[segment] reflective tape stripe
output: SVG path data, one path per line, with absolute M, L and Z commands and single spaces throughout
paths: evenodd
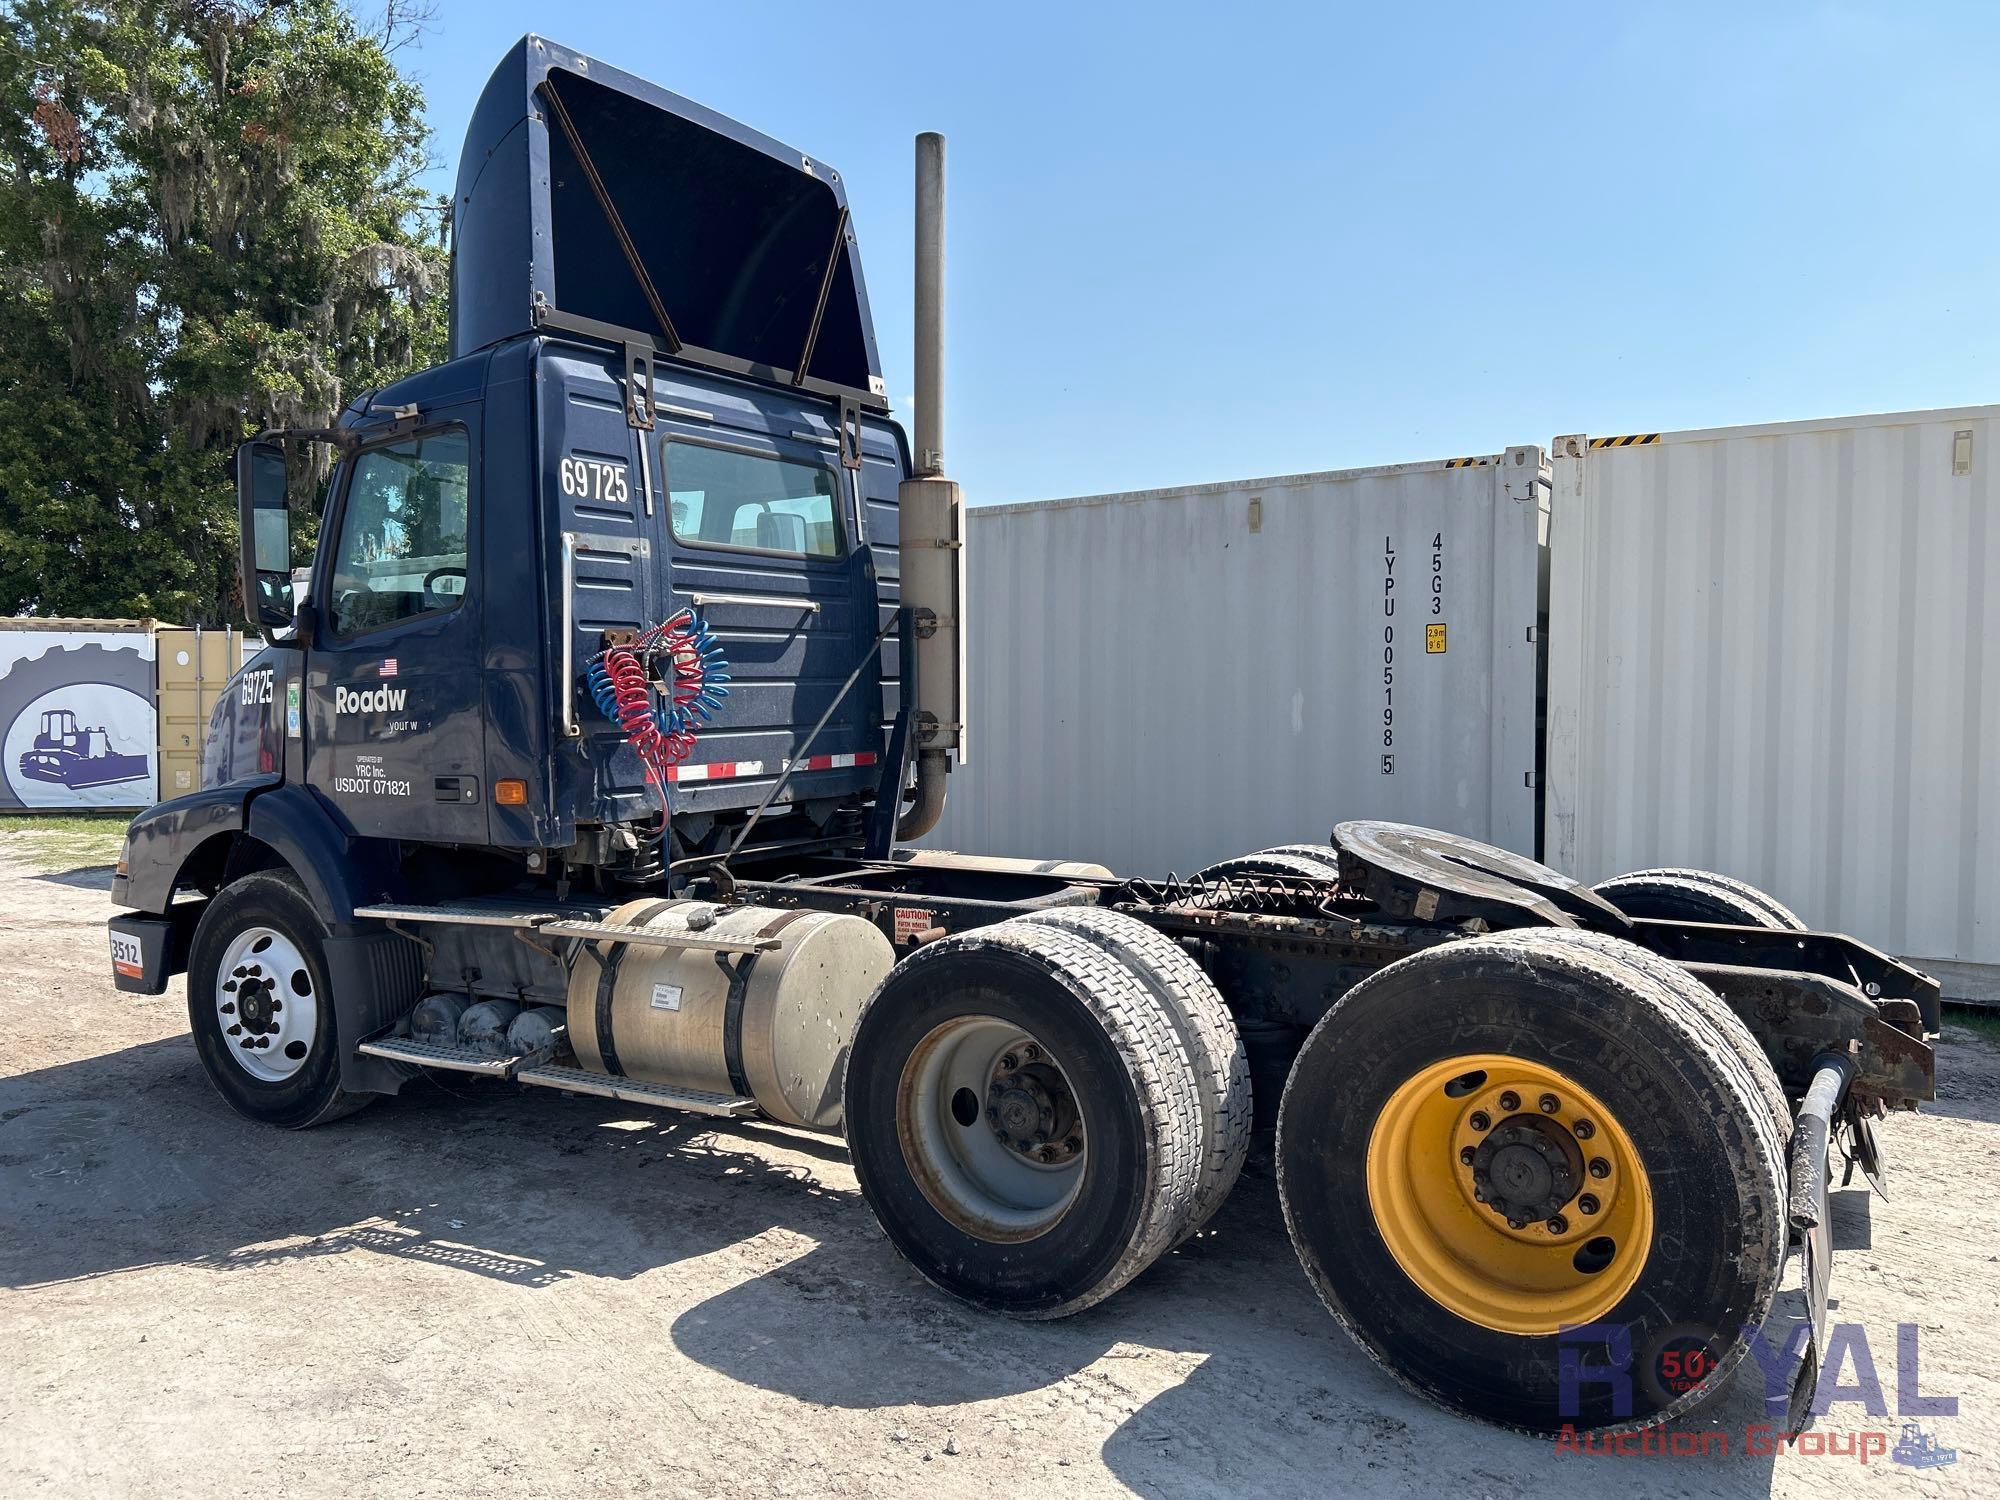
M 765 764 L 760 761 L 735 761 L 685 765 L 669 768 L 668 779 L 672 782 L 700 782 L 765 775 Z M 860 767 L 874 764 L 878 758 L 875 752 L 860 752 L 809 756 L 797 769 L 812 771 Z M 779 763 L 780 771 L 792 764 L 788 760 Z

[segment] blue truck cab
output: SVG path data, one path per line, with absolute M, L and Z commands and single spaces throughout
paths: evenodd
M 663 881 L 672 862 L 725 847 L 774 788 L 749 859 L 809 851 L 884 855 L 905 757 L 890 759 L 905 664 L 892 628 L 898 604 L 898 487 L 912 472 L 907 437 L 889 415 L 855 234 L 839 173 L 820 161 L 619 70 L 531 35 L 515 45 L 486 86 L 467 133 L 454 201 L 450 362 L 356 399 L 331 433 L 273 434 L 244 448 L 246 591 L 270 640 L 216 706 L 199 790 L 135 819 L 116 892 L 121 903 L 185 929 L 177 900 L 261 859 L 299 870 L 325 920 L 344 927 L 357 904 L 424 893 L 474 895 L 546 873 L 602 887 Z M 688 607 L 704 620 L 727 658 L 728 698 L 668 787 L 674 814 L 664 840 L 653 837 L 662 806 L 626 736 L 591 700 L 582 671 L 606 647 Z M 283 497 L 288 438 L 333 445 L 318 551 L 293 597 Z M 187 936 L 133 924 L 159 961 L 125 982 L 161 983 Z

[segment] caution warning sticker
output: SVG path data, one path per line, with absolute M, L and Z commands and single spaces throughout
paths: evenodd
M 1425 649 L 1427 654 L 1445 654 L 1447 650 L 1447 626 L 1443 623 L 1430 623 L 1425 626 Z

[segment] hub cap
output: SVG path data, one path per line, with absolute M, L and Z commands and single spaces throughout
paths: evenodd
M 929 1204 L 958 1228 L 983 1240 L 1004 1243 L 1034 1238 L 1052 1227 L 1071 1204 L 1082 1181 L 1086 1149 L 1080 1104 L 1058 1060 L 1017 1024 L 989 1016 L 970 1016 L 945 1022 L 920 1041 L 905 1065 L 899 1087 L 898 1134 L 905 1160 Z
M 1504 1332 L 1543 1335 L 1608 1314 L 1636 1281 L 1650 1249 L 1654 1215 L 1646 1173 L 1630 1138 L 1611 1111 L 1558 1070 L 1530 1061 L 1498 1055 L 1466 1055 L 1434 1064 L 1404 1081 L 1383 1105 L 1368 1144 L 1367 1183 L 1376 1226 L 1398 1266 L 1432 1299 L 1466 1320 Z
M 244 1071 L 262 1082 L 280 1082 L 294 1075 L 308 1059 L 317 1029 L 317 1000 L 310 971 L 295 944 L 272 928 L 252 927 L 238 934 L 227 946 L 217 968 L 215 994 L 217 1014 L 226 1051 Z

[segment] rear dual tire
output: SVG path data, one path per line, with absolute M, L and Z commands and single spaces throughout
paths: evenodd
M 1592 889 L 1630 917 L 1725 924 L 1797 931 L 1807 930 L 1803 921 L 1780 901 L 1748 883 L 1708 871 L 1677 868 L 1656 868 L 1627 873 L 1597 883 Z
M 1759 1324 L 1771 1305 L 1783 1256 L 1782 1151 L 1766 1100 L 1737 1053 L 1689 998 L 1619 952 L 1525 931 L 1456 942 L 1387 967 L 1354 988 L 1316 1026 L 1295 1063 L 1281 1105 L 1277 1173 L 1286 1221 L 1308 1277 L 1331 1311 L 1370 1355 L 1412 1389 L 1464 1415 L 1527 1431 L 1639 1426 L 1668 1418 L 1716 1392 L 1747 1349 L 1741 1329 Z M 1560 1193 L 1574 1161 L 1621 1239 L 1588 1232 L 1575 1185 L 1559 1214 L 1512 1223 L 1508 1191 Z M 1629 1350 L 1628 1381 L 1564 1381 L 1565 1358 L 1602 1368 Z M 1513 1079 L 1520 1117 L 1472 1119 L 1492 1084 Z M 1662 1358 L 1693 1339 L 1701 1347 L 1701 1377 L 1690 1380 Z M 1524 1173 L 1537 1189 L 1493 1188 Z M 1492 1169 L 1485 1188 L 1463 1152 Z
M 1076 1313 L 1117 1291 L 1188 1232 L 1213 1181 L 1207 1158 L 1202 1093 L 1188 1047 L 1145 976 L 1095 937 L 1044 923 L 1009 922 L 927 945 L 900 963 L 871 997 L 857 1023 L 846 1081 L 846 1130 L 857 1179 L 886 1234 L 917 1270 L 940 1288 L 980 1308 L 1024 1318 L 1049 1319 Z
M 1202 1120 L 1202 1168 L 1188 1220 L 1175 1239 L 1183 1240 L 1199 1231 L 1220 1207 L 1237 1182 L 1248 1148 L 1254 1116 L 1248 1060 L 1235 1021 L 1219 991 L 1200 965 L 1172 939 L 1129 914 L 1092 907 L 1047 908 L 1009 920 L 1013 923 L 1051 927 L 1077 935 L 1128 967 L 1147 986 L 1158 1009 L 1176 1031 L 1192 1065 Z
M 1318 881 L 1339 880 L 1338 852 L 1330 846 L 1301 844 L 1279 846 L 1227 859 L 1205 867 L 1197 878 L 1203 881 L 1221 881 L 1247 877 L 1270 877 Z

